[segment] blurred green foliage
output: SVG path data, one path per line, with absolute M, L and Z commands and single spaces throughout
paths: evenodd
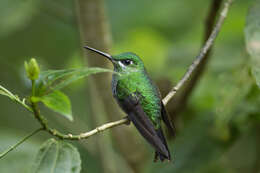
M 232 7 L 215 45 L 212 56 L 205 72 L 189 100 L 187 108 L 179 117 L 176 123 L 178 132 L 175 140 L 170 142 L 170 146 L 174 159 L 174 163 L 152 163 L 152 151 L 147 161 L 140 163 L 142 172 L 215 173 L 229 173 L 260 172 L 260 127 L 260 91 L 251 72 L 249 56 L 247 55 L 244 37 L 244 30 L 247 13 L 252 1 L 236 0 Z M 134 0 L 128 1 L 111 0 L 104 1 L 113 39 L 112 54 L 116 54 L 127 51 L 135 52 L 143 59 L 148 71 L 154 80 L 167 79 L 173 84 L 179 80 L 193 60 L 202 44 L 205 18 L 209 9 L 210 1 L 202 0 L 193 1 L 185 0 L 166 0 L 162 1 L 150 0 Z M 85 65 L 81 55 L 81 48 L 74 1 L 6 0 L 0 0 L 0 84 L 23 97 L 30 92 L 30 84 L 23 69 L 23 61 L 31 57 L 36 57 L 42 69 L 55 69 L 81 67 Z M 81 81 L 64 90 L 72 99 L 73 116 L 75 120 L 72 124 L 44 108 L 43 112 L 47 117 L 51 125 L 67 132 L 79 133 L 87 129 L 93 128 L 89 105 L 90 99 L 86 83 Z M 4 97 L 0 97 L 1 112 L 0 131 L 0 152 L 20 139 L 24 133 L 39 127 L 38 123 L 25 111 Z M 33 137 L 0 161 L 0 172 L 28 172 L 36 155 L 36 151 L 41 143 L 45 141 L 49 136 L 44 134 Z M 91 138 L 86 142 L 74 143 L 78 147 L 82 161 L 82 172 L 102 172 L 100 160 L 96 156 L 97 150 L 92 142 L 103 136 L 99 135 Z M 119 167 L 126 163 L 115 153 L 111 159 L 120 160 Z M 140 136 L 140 142 L 145 143 Z

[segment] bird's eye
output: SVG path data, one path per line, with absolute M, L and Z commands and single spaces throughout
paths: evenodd
M 126 59 L 128 60 L 122 60 L 121 62 L 126 66 L 131 65 L 129 64 L 133 64 L 133 61 Z

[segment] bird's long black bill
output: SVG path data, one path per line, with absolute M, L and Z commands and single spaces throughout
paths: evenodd
M 88 46 L 84 46 L 84 48 L 85 48 L 92 51 L 97 53 L 107 58 L 111 61 L 112 61 L 112 56 L 108 54 L 98 50 L 90 47 Z

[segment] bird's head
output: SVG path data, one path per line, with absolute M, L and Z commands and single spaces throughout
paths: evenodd
M 130 52 L 124 53 L 118 55 L 114 55 L 112 56 L 108 54 L 95 49 L 87 46 L 83 47 L 89 50 L 93 51 L 105 57 L 113 63 L 115 71 L 120 72 L 132 72 L 142 70 L 144 70 L 144 65 L 142 61 L 139 57 L 139 56 L 135 54 Z

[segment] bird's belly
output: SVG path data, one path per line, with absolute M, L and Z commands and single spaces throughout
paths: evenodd
M 161 105 L 160 98 L 156 98 L 158 97 L 154 95 L 151 96 L 151 91 L 147 90 L 149 91 L 144 91 L 143 95 L 142 96 L 139 92 L 138 95 L 138 101 L 141 105 L 143 109 L 143 110 L 146 114 L 151 120 L 152 122 L 157 124 L 160 119 Z M 124 99 L 128 97 L 132 94 L 137 94 L 133 88 L 128 88 L 127 86 L 123 86 L 121 83 L 120 88 L 118 85 L 120 84 L 117 82 L 115 82 L 111 85 L 115 85 L 112 87 L 113 95 L 119 105 L 123 110 L 124 112 L 128 114 L 128 110 L 127 105 L 124 104 Z

